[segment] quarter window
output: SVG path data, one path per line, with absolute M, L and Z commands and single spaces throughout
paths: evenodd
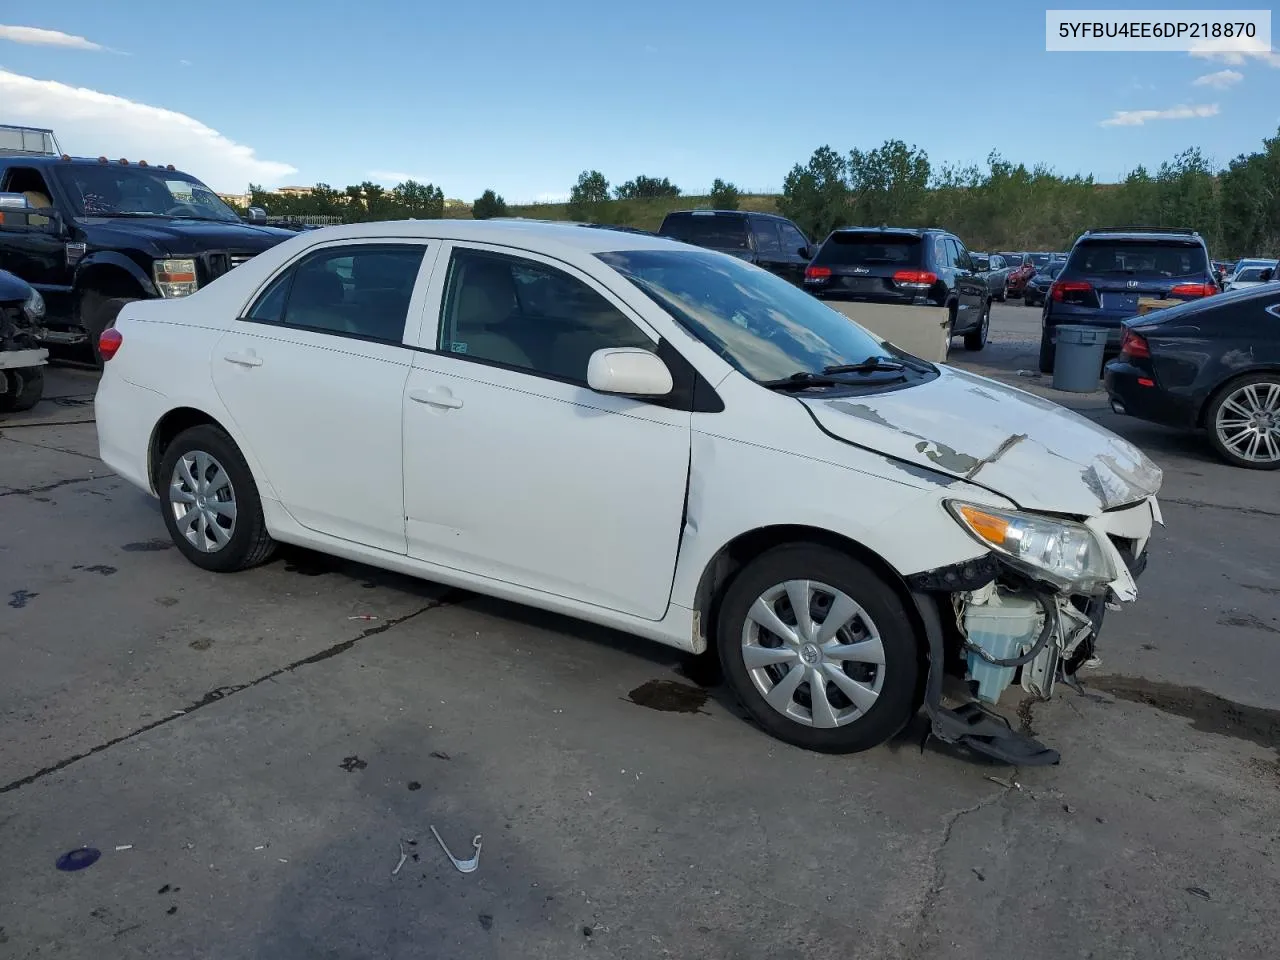
M 631 347 L 656 350 L 656 344 L 596 290 L 562 271 L 531 260 L 466 250 L 456 250 L 450 263 L 439 344 L 440 351 L 518 369 L 560 380 L 585 384 L 589 358 L 597 349 Z
M 310 255 L 273 282 L 248 313 L 247 320 L 393 343 L 402 343 L 409 305 L 425 249 L 422 245 L 345 245 L 324 249 Z

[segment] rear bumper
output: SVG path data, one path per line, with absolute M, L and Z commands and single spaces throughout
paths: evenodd
M 1197 412 L 1189 400 L 1167 392 L 1152 383 L 1152 375 L 1121 358 L 1107 364 L 1104 370 L 1104 386 L 1114 412 L 1151 422 L 1178 428 L 1190 429 L 1195 427 Z
M 152 430 L 168 407 L 167 399 L 157 392 L 133 384 L 120 377 L 105 373 L 100 382 L 95 399 L 95 413 L 100 458 L 112 471 L 148 493 L 154 495 L 149 471 Z

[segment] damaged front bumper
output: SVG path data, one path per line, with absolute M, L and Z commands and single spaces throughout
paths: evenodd
M 997 553 L 907 578 L 928 637 L 930 661 L 925 700 L 933 737 L 961 745 L 1016 766 L 1058 763 L 1059 753 L 1014 730 L 1006 719 L 988 708 L 1016 681 L 1031 697 L 1050 699 L 1058 682 L 1076 686 L 1075 672 L 1094 655 L 1105 613 L 1137 598 L 1136 581 L 1146 567 L 1147 550 L 1153 523 L 1163 523 L 1157 500 L 1153 495 L 1136 504 L 1085 520 L 1110 553 L 1116 578 L 1090 595 L 1077 594 L 1033 577 Z M 952 709 L 942 705 L 943 674 L 953 674 L 967 680 L 973 699 Z

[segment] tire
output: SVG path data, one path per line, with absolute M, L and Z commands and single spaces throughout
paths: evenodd
M 127 304 L 143 298 L 135 297 L 108 297 L 90 289 L 82 294 L 79 307 L 80 322 L 89 338 L 89 344 L 95 364 L 101 367 L 103 363 L 99 350 L 98 342 L 102 332 L 113 325 L 121 309 Z
M 964 347 L 970 351 L 980 351 L 986 344 L 988 339 L 991 308 L 991 300 L 985 302 L 979 323 L 976 329 L 966 334 L 964 338 Z
M 1053 371 L 1056 353 L 1056 349 L 1050 338 L 1048 333 L 1044 332 L 1042 335 L 1039 353 L 1039 371 L 1043 374 L 1051 374 Z
M 1267 372 L 1242 376 L 1224 385 L 1214 396 L 1206 410 L 1205 425 L 1210 443 L 1218 456 L 1231 465 L 1247 469 L 1262 470 L 1280 469 L 1280 372 Z M 1240 449 L 1235 449 L 1227 441 L 1238 437 Z M 1238 430 L 1223 425 L 1240 422 Z M 1249 427 L 1243 425 L 1247 421 L 1254 425 Z
M 44 367 L 32 367 L 20 369 L 11 369 L 6 372 L 10 389 L 0 395 L 0 412 L 6 413 L 27 411 L 35 407 L 42 397 L 45 384 Z
M 916 713 L 922 644 L 896 592 L 872 570 L 844 553 L 814 544 L 791 544 L 771 549 L 748 564 L 730 584 L 720 609 L 716 627 L 717 648 L 726 679 L 747 712 L 773 737 L 798 747 L 826 753 L 855 753 L 880 745 L 900 731 Z M 856 611 L 834 637 L 843 645 L 857 643 L 864 660 L 830 658 L 830 640 L 791 643 L 759 626 L 752 610 L 769 609 L 782 629 L 795 624 L 789 597 L 802 588 L 810 598 L 810 621 L 823 612 L 823 622 L 839 604 L 847 612 L 851 601 Z M 820 673 L 824 678 L 822 701 L 827 709 L 818 711 L 819 725 L 815 725 L 811 678 Z M 772 690 L 780 707 L 772 706 L 765 693 Z
M 253 476 L 243 456 L 231 438 L 219 428 L 205 424 L 183 431 L 167 447 L 161 460 L 157 482 L 166 526 L 174 543 L 187 559 L 197 566 L 213 572 L 235 572 L 261 564 L 271 557 L 276 547 L 266 528 L 261 502 Z M 180 509 L 188 510 L 187 516 L 198 514 L 189 525 L 181 525 L 177 515 Z M 184 463 L 196 486 L 181 480 L 180 461 Z M 214 482 L 202 492 L 198 488 L 200 474 Z M 220 470 L 226 484 L 211 467 Z

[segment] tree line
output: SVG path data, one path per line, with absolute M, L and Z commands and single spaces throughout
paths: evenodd
M 1046 165 L 1014 164 L 993 151 L 983 165 L 935 165 L 923 149 L 894 138 L 871 150 L 852 149 L 845 154 L 825 144 L 786 174 L 781 196 L 754 199 L 753 209 L 774 209 L 795 221 L 816 239 L 843 225 L 942 226 L 956 233 L 973 249 L 1062 250 L 1089 226 L 1144 225 L 1198 229 L 1215 256 L 1267 255 L 1280 251 L 1280 132 L 1262 142 L 1262 150 L 1236 157 L 1224 167 L 1215 167 L 1198 148 L 1187 149 L 1152 170 L 1139 166 L 1120 183 L 1098 184 L 1092 176 L 1063 176 Z M 717 178 L 708 197 L 688 197 L 667 178 L 642 175 L 613 186 L 599 170 L 584 170 L 571 188 L 567 206 L 518 209 L 522 214 L 642 227 L 665 209 L 691 205 L 738 210 L 744 199 L 735 185 Z M 390 189 L 368 182 L 337 190 L 322 182 L 305 195 L 284 196 L 250 185 L 250 203 L 278 216 L 336 216 L 347 222 L 444 216 L 445 198 L 440 186 L 407 181 Z M 471 216 L 480 219 L 507 215 L 512 208 L 491 188 L 471 203 Z

